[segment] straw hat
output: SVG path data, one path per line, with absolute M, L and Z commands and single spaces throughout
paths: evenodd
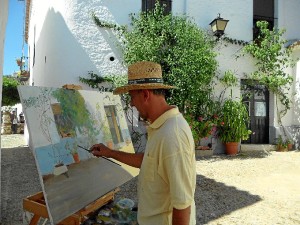
M 147 61 L 142 61 L 133 64 L 128 67 L 128 83 L 127 85 L 116 88 L 113 93 L 116 95 L 125 93 L 131 90 L 150 89 L 170 89 L 175 87 L 163 84 L 162 74 L 162 70 L 160 65 L 156 63 Z

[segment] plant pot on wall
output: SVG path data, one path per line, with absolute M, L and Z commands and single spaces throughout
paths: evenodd
M 30 72 L 25 70 L 26 71 L 22 71 L 21 76 L 25 77 L 29 77 L 30 76 Z
M 225 144 L 225 150 L 227 155 L 236 155 L 238 153 L 238 149 L 239 143 L 237 142 L 228 142 L 226 143 Z
M 22 60 L 18 58 L 17 60 L 16 58 L 16 62 L 19 67 L 23 65 L 24 65 L 24 61 L 22 61 Z
M 111 140 L 110 140 L 106 142 L 106 146 L 111 149 L 115 148 L 114 147 L 113 141 Z
M 72 155 L 75 163 L 79 163 L 80 161 L 79 154 L 77 153 L 73 153 Z

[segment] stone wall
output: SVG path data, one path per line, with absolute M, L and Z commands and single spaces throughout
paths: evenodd
M 10 116 L 10 112 L 9 111 L 5 111 L 5 113 L 4 111 L 2 117 L 1 130 L 1 134 L 12 134 L 12 125 Z M 24 132 L 24 122 L 20 123 L 18 123 L 17 126 L 17 134 L 23 134 Z

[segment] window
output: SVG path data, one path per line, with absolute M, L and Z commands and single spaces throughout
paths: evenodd
M 274 24 L 274 18 L 265 17 L 259 16 L 255 16 L 254 14 L 253 23 L 253 40 L 257 39 L 257 38 L 259 35 L 259 29 L 256 24 L 257 21 L 267 21 L 268 23 L 268 28 L 269 30 L 273 30 Z
M 121 130 L 118 117 L 117 118 L 116 106 L 110 105 L 112 106 L 104 106 L 105 112 L 108 120 L 109 128 L 111 134 L 113 139 L 113 141 L 115 144 L 119 143 L 124 142 L 124 141 Z
M 156 0 L 142 0 L 142 11 L 150 11 L 154 9 Z M 159 0 L 160 5 L 164 5 L 166 6 L 164 11 L 166 11 L 163 13 L 167 14 L 172 12 L 171 11 L 172 1 L 170 0 Z
M 259 34 L 259 30 L 256 25 L 256 22 L 259 21 L 267 21 L 269 24 L 269 29 L 272 30 L 274 26 L 274 20 L 277 18 L 274 18 L 274 0 L 254 0 L 253 3 L 253 40 L 257 39 L 257 38 Z

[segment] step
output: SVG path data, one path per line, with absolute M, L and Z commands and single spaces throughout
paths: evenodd
M 276 151 L 276 145 L 268 144 L 241 144 L 241 152 L 255 152 L 264 151 L 262 152 Z
M 208 149 L 204 150 L 196 149 L 195 152 L 196 157 L 208 157 L 213 155 L 213 151 L 212 149 Z

